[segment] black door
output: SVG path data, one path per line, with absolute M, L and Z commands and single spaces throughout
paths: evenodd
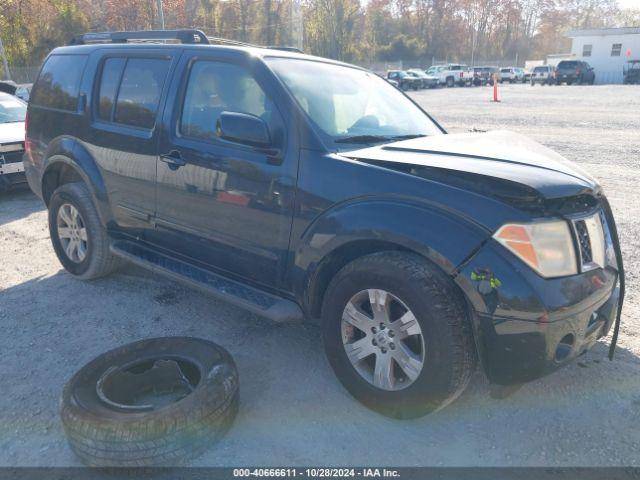
M 165 49 L 161 52 L 157 50 L 138 51 L 131 56 L 116 52 L 101 57 L 98 61 L 92 104 L 92 120 L 87 139 L 87 144 L 100 168 L 109 197 L 116 223 L 123 228 L 148 227 L 155 212 L 155 199 L 156 166 L 159 134 L 155 124 L 161 116 L 159 107 L 168 87 L 169 70 L 176 55 L 175 51 Z
M 227 273 L 278 290 L 286 260 L 292 221 L 293 197 L 298 156 L 296 148 L 287 132 L 285 118 L 276 106 L 273 95 L 282 95 L 265 66 L 254 59 L 236 60 L 222 56 L 197 56 L 184 53 L 178 67 L 183 75 L 176 75 L 168 97 L 175 98 L 173 105 L 167 104 L 160 141 L 160 158 L 157 171 L 157 185 L 156 242 L 169 249 Z M 222 112 L 235 112 L 253 115 L 262 119 L 268 127 L 273 148 L 268 151 L 221 139 L 216 135 L 216 124 Z

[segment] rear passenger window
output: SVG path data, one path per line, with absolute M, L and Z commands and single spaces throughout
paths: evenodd
M 162 90 L 170 63 L 168 59 L 151 59 L 131 58 L 127 60 L 117 97 L 114 120 L 115 122 L 137 127 L 150 129 L 154 126 L 156 114 Z
M 109 58 L 104 62 L 99 90 L 97 116 L 102 120 L 111 121 L 116 96 L 121 75 L 125 62 L 125 58 Z
M 34 87 L 31 99 L 32 104 L 40 106 L 70 111 L 77 111 L 79 89 L 81 78 L 87 59 L 87 55 L 51 55 L 42 68 L 40 75 Z

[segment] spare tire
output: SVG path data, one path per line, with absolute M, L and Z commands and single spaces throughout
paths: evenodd
M 97 357 L 76 373 L 65 386 L 61 401 L 61 418 L 70 446 L 85 464 L 104 467 L 163 466 L 181 465 L 200 454 L 223 436 L 230 426 L 238 410 L 239 396 L 238 373 L 232 357 L 225 349 L 207 340 L 184 337 L 165 337 L 140 341 L 116 348 Z

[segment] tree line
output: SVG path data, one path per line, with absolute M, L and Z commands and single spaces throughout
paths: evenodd
M 568 51 L 570 44 L 565 34 L 569 29 L 640 25 L 640 9 L 620 10 L 616 0 L 162 0 L 165 28 L 200 28 L 208 35 L 265 45 L 296 45 L 302 42 L 305 52 L 366 65 L 379 61 L 403 61 L 427 66 L 434 60 L 475 61 L 505 59 L 540 59 L 548 54 Z M 160 29 L 159 0 L 3 0 L 0 4 L 0 35 L 10 67 L 38 65 L 52 48 L 67 43 L 74 34 L 90 31 Z

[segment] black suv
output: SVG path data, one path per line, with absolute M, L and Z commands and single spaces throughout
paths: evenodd
M 595 75 L 594 70 L 587 62 L 574 60 L 566 60 L 559 62 L 556 68 L 556 80 L 557 84 L 565 83 L 568 85 L 572 85 L 573 83 L 580 84 L 587 83 L 585 84 L 593 85 L 595 81 Z
M 617 330 L 624 289 L 624 277 L 615 224 L 606 198 L 596 180 L 554 152 L 522 136 L 504 131 L 450 135 L 413 101 L 374 73 L 353 66 L 293 52 L 245 46 L 213 45 L 198 31 L 86 35 L 50 54 L 43 65 L 29 105 L 25 160 L 29 184 L 48 206 L 50 235 L 59 261 L 73 276 L 89 280 L 108 274 L 126 260 L 198 288 L 276 321 L 311 319 L 320 322 L 326 353 L 339 379 L 356 398 L 387 415 L 406 417 L 424 414 L 450 402 L 464 390 L 478 360 L 492 383 L 509 384 L 533 379 L 558 368 L 588 349 L 615 324 Z M 180 38 L 183 44 L 122 43 L 133 38 Z

